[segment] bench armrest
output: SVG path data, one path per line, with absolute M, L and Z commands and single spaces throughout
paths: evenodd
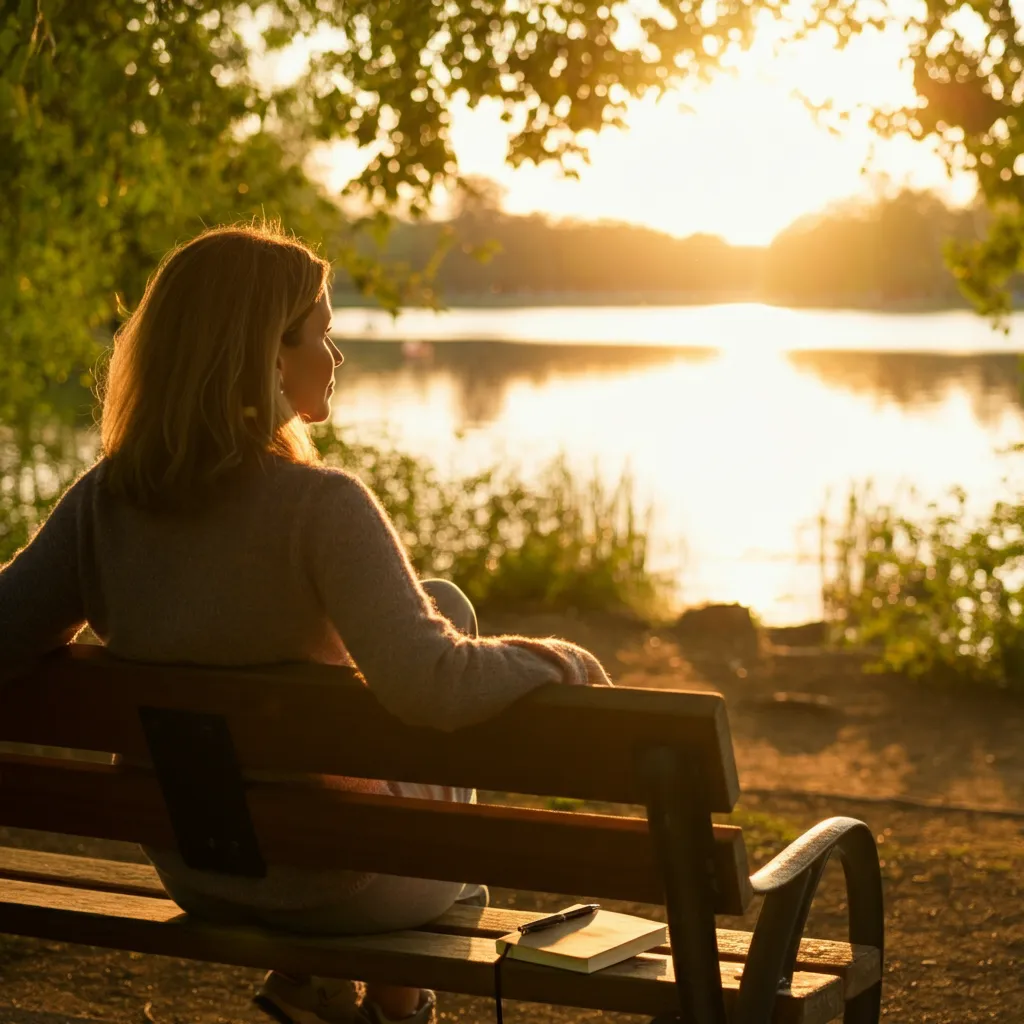
M 845 861 L 852 857 L 859 861 L 865 859 L 878 861 L 873 835 L 864 822 L 849 817 L 832 817 L 817 824 L 795 840 L 767 864 L 750 877 L 751 887 L 756 894 L 763 895 L 782 888 L 819 862 L 824 861 L 838 848 Z
M 778 986 L 789 986 L 804 926 L 823 871 L 833 851 L 840 853 L 846 881 L 850 943 L 876 947 L 882 957 L 884 944 L 883 902 L 880 866 L 874 836 L 864 821 L 835 816 L 811 828 L 750 878 L 754 892 L 765 897 L 753 935 L 733 1019 L 738 1024 L 769 1019 Z M 872 1024 L 880 1019 L 880 982 L 846 1004 L 844 1024 Z

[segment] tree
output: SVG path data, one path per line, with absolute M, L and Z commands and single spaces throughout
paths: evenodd
M 630 20 L 623 8 L 595 0 L 272 0 L 253 7 L 233 0 L 0 0 L 0 260 L 0 393 L 9 404 L 33 400 L 41 385 L 91 365 L 115 317 L 115 295 L 130 306 L 139 296 L 146 276 L 166 247 L 205 224 L 260 214 L 282 214 L 290 227 L 312 238 L 343 235 L 346 219 L 303 170 L 316 142 L 352 139 L 370 153 L 368 165 L 350 190 L 370 214 L 403 206 L 415 213 L 424 210 L 433 189 L 458 177 L 449 137 L 449 111 L 454 94 L 463 92 L 471 105 L 495 96 L 515 126 L 509 161 L 559 159 L 571 173 L 583 157 L 579 133 L 617 122 L 626 98 L 710 71 L 725 54 L 750 42 L 755 16 L 780 16 L 786 0 L 664 0 L 648 5 L 651 16 Z M 324 40 L 297 81 L 275 85 L 253 72 L 254 57 L 286 48 L 296 36 Z M 343 255 L 359 287 L 382 290 L 386 279 L 356 248 L 333 238 L 332 256 Z M 813 0 L 810 9 L 835 10 L 834 4 Z
M 970 240 L 979 234 L 975 210 L 950 210 L 935 193 L 904 190 L 890 197 L 881 197 L 872 203 L 846 202 L 826 211 L 797 220 L 773 240 L 764 263 L 763 285 L 768 297 L 775 301 L 803 303 L 920 303 L 938 299 L 945 302 L 957 299 L 957 287 L 943 261 L 943 245 L 951 240 Z
M 243 75 L 245 52 L 222 20 L 182 16 L 184 5 L 123 3 L 56 4 L 6 3 L 0 27 L 0 191 L 0 251 L 4 268 L 0 285 L 0 404 L 15 405 L 37 394 L 41 382 L 59 380 L 92 362 L 115 316 L 117 296 L 134 301 L 160 255 L 184 233 L 206 223 L 250 212 L 244 196 L 271 197 L 270 213 L 284 211 L 304 224 L 327 207 L 310 189 L 296 159 L 275 134 L 241 132 L 247 120 L 265 115 L 260 96 Z
M 917 99 L 910 107 L 890 112 L 875 112 L 874 123 L 883 133 L 906 132 L 916 139 L 934 138 L 948 167 L 969 169 L 977 174 L 980 195 L 992 214 L 987 238 L 977 242 L 951 242 L 947 255 L 965 294 L 985 313 L 1004 314 L 1013 299 L 1007 286 L 1015 271 L 1024 270 L 1024 121 L 1020 115 L 1024 104 L 1024 6 L 1017 0 L 925 0 L 903 24 L 911 43 L 909 57 Z
M 760 20 L 774 20 L 795 37 L 806 29 L 834 32 L 838 41 L 882 20 L 865 0 L 648 0 L 641 8 L 599 0 L 271 0 L 255 5 L 226 0 L 0 0 L 0 327 L 0 392 L 8 403 L 32 400 L 42 382 L 59 380 L 94 361 L 115 314 L 115 294 L 131 306 L 160 253 L 204 224 L 265 213 L 283 215 L 290 227 L 314 239 L 327 236 L 360 287 L 398 301 L 384 274 L 349 241 L 339 207 L 304 172 L 311 149 L 318 142 L 347 139 L 366 148 L 368 165 L 349 190 L 369 215 L 399 207 L 422 213 L 433 190 L 458 178 L 449 135 L 452 98 L 462 93 L 471 105 L 497 98 L 513 128 L 509 162 L 557 160 L 572 174 L 586 157 L 581 134 L 620 121 L 626 99 L 709 73 L 750 41 Z M 998 208 L 990 244 L 960 254 L 963 280 L 980 294 L 1021 256 L 1020 178 L 1013 153 L 1018 149 L 1022 32 L 1006 0 L 961 5 L 927 0 L 925 14 L 908 22 L 922 108 L 881 118 L 880 128 L 941 135 L 951 156 L 976 160 L 985 197 Z M 312 60 L 296 81 L 277 85 L 254 72 L 253 59 L 285 48 L 300 35 L 312 43 Z M 964 6 L 987 31 L 982 51 L 972 50 L 948 24 Z

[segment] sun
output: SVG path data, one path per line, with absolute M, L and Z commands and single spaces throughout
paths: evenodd
M 734 244 L 764 246 L 797 219 L 852 197 L 872 198 L 882 189 L 931 188 L 955 205 L 969 203 L 977 191 L 973 174 L 950 176 L 932 146 L 903 137 L 881 140 L 856 115 L 830 130 L 808 107 L 806 100 L 849 109 L 859 103 L 899 106 L 913 100 L 912 74 L 906 63 L 907 42 L 900 29 L 868 30 L 841 49 L 824 33 L 776 52 L 770 29 L 760 33 L 750 51 L 735 60 L 730 72 L 699 88 L 629 102 L 624 129 L 606 129 L 585 139 L 592 159 L 576 180 L 566 178 L 551 164 L 513 169 L 506 164 L 510 128 L 502 119 L 502 103 L 491 98 L 472 108 L 457 94 L 451 107 L 451 137 L 462 174 L 489 177 L 503 185 L 507 212 L 589 220 L 615 220 L 640 224 L 681 237 L 699 232 L 717 235 Z M 338 143 L 326 150 L 319 166 L 329 188 L 337 192 L 366 165 L 369 155 L 350 144 Z
M 806 41 L 778 57 L 766 38 L 739 62 L 732 75 L 725 75 L 696 92 L 641 99 L 630 104 L 624 130 L 606 130 L 590 140 L 591 162 L 576 181 L 564 178 L 550 165 L 512 169 L 503 164 L 508 131 L 498 118 L 499 110 L 485 103 L 473 110 L 458 104 L 453 114 L 453 141 L 463 172 L 494 177 L 505 187 L 507 211 L 589 219 L 612 219 L 642 224 L 680 236 L 701 232 L 716 234 L 735 244 L 766 245 L 792 221 L 847 197 L 869 194 L 880 179 L 897 186 L 938 188 L 954 201 L 966 201 L 973 192 L 973 181 L 948 180 L 941 162 L 929 147 L 906 138 L 881 141 L 856 117 L 832 132 L 813 114 L 799 95 L 847 106 L 858 100 L 898 104 L 912 96 L 911 80 L 901 60 L 906 41 L 892 33 L 870 32 L 841 51 L 826 37 Z M 863 167 L 872 158 L 875 178 L 865 177 Z
M 657 102 L 641 102 L 631 109 L 626 133 L 603 133 L 592 145 L 592 164 L 578 184 L 561 180 L 551 167 L 507 175 L 507 206 L 513 213 L 540 210 L 590 219 L 607 218 L 648 225 L 678 236 L 700 232 L 718 235 L 735 244 L 764 245 L 800 215 L 857 190 L 860 182 L 859 165 L 849 152 L 849 143 L 820 131 L 804 107 L 768 88 L 752 88 L 749 82 L 725 81 L 703 96 L 697 113 L 680 112 L 680 97 L 670 95 Z

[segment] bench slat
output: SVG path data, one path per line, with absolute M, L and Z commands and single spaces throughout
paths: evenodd
M 879 952 L 876 948 L 828 940 L 802 939 L 796 962 L 797 970 L 834 975 L 841 979 L 845 999 L 850 999 L 877 982 L 881 975 Z M 495 938 L 509 933 L 521 924 L 545 915 L 539 913 L 495 908 L 474 908 L 455 905 L 439 918 L 420 929 L 451 934 L 483 935 Z M 749 951 L 751 933 L 728 929 L 717 929 L 718 957 L 724 961 L 744 962 Z M 666 945 L 651 951 L 667 954 L 671 946 Z
M 125 862 L 12 847 L 0 846 L 0 879 L 38 882 L 50 885 L 63 885 L 81 889 L 166 898 L 166 893 L 155 869 L 148 863 Z
M 456 881 L 468 880 L 538 891 L 567 892 L 661 904 L 665 897 L 645 819 L 496 806 L 470 805 L 349 793 L 311 785 L 251 782 L 246 791 L 254 827 L 267 863 L 374 871 Z M 138 843 L 169 850 L 176 844 L 156 778 L 148 771 L 93 763 L 0 755 L 0 824 Z M 716 912 L 741 915 L 752 898 L 741 829 L 715 825 Z
M 344 976 L 486 996 L 493 993 L 493 963 L 496 956 L 493 938 L 411 931 L 364 937 L 318 938 L 283 935 L 253 928 L 215 926 L 191 920 L 167 899 L 81 890 L 21 881 L 0 881 L 0 929 L 15 934 L 258 968 L 270 968 L 322 976 Z M 648 1015 L 673 1012 L 677 1004 L 671 960 L 663 955 L 645 954 L 590 976 L 511 961 L 503 965 L 503 985 L 508 998 Z M 843 1013 L 843 994 L 838 978 L 798 971 L 790 990 L 779 995 L 772 1024 L 825 1024 Z M 742 966 L 724 961 L 720 967 L 728 1007 L 734 1003 Z
M 39 882 L 113 892 L 164 897 L 164 889 L 151 865 L 111 861 L 0 846 L 0 878 Z M 797 970 L 836 975 L 841 980 L 845 999 L 849 1000 L 875 983 L 880 977 L 880 956 L 874 948 L 824 940 L 804 939 L 799 946 Z M 456 905 L 439 918 L 419 930 L 495 938 L 513 931 L 519 925 L 545 915 L 540 913 L 494 908 L 465 907 Z M 717 938 L 720 960 L 745 961 L 751 937 L 749 932 L 718 929 Z M 667 954 L 668 946 L 656 950 Z
M 45 660 L 27 676 L 0 689 L 0 741 L 112 751 L 137 759 L 148 756 L 136 712 L 139 706 L 169 707 L 226 715 L 243 768 L 304 772 L 468 786 L 497 791 L 574 797 L 624 803 L 644 803 L 646 793 L 636 765 L 637 753 L 655 746 L 669 746 L 687 757 L 692 787 L 708 800 L 708 811 L 730 811 L 738 798 L 739 786 L 724 700 L 716 693 L 546 685 L 489 721 L 448 734 L 406 726 L 384 710 L 353 670 L 337 667 L 301 665 L 239 669 L 144 665 L 117 660 L 96 646 L 72 645 L 67 652 Z

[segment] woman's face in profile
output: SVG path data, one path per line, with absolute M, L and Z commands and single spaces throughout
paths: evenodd
M 333 393 L 335 369 L 343 362 L 343 355 L 329 337 L 332 315 L 329 294 L 325 291 L 320 301 L 309 314 L 299 329 L 297 343 L 293 345 L 280 345 L 277 367 L 281 375 L 282 389 L 292 408 L 306 422 L 323 422 L 330 417 L 330 400 Z

